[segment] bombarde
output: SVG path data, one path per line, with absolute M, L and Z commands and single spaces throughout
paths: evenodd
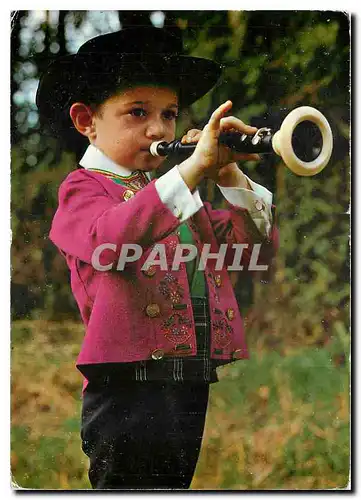
M 280 156 L 287 167 L 295 174 L 301 176 L 313 176 L 320 172 L 329 162 L 333 147 L 333 138 L 331 128 L 325 116 L 315 108 L 308 106 L 303 106 L 295 109 L 289 113 L 283 121 L 279 130 L 273 132 L 271 128 L 265 127 L 259 128 L 253 136 L 236 132 L 225 132 L 220 134 L 219 142 L 240 153 L 276 154 Z M 191 155 L 196 147 L 196 143 L 182 144 L 180 140 L 176 140 L 169 143 L 162 141 L 153 142 L 150 147 L 150 153 L 154 156 L 173 156 L 185 158 Z

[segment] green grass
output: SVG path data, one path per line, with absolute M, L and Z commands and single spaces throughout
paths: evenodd
M 333 344 L 322 348 L 310 347 L 290 350 L 282 354 L 264 348 L 255 350 L 250 360 L 238 362 L 219 369 L 220 382 L 212 386 L 209 408 L 201 453 L 191 489 L 207 490 L 326 489 L 345 488 L 348 482 L 349 466 L 349 380 L 347 358 L 336 356 L 340 346 Z M 12 469 L 14 484 L 22 488 L 71 490 L 91 488 L 87 476 L 88 459 L 82 452 L 79 433 L 81 404 L 81 378 L 74 365 L 83 333 L 82 327 L 76 323 L 14 322 L 12 340 L 12 427 L 11 431 Z
M 220 383 L 212 387 L 211 403 L 202 450 L 193 484 L 193 488 L 206 489 L 306 489 L 343 488 L 347 485 L 349 469 L 348 384 L 348 367 L 336 365 L 328 349 L 305 348 L 283 357 L 274 352 L 261 353 L 250 361 L 223 368 L 224 376 Z

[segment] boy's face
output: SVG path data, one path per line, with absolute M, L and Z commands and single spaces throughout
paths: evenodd
M 178 101 L 176 93 L 172 90 L 167 88 L 146 86 L 138 86 L 130 89 L 108 99 L 103 103 L 99 111 L 92 116 L 94 132 L 91 142 L 116 163 L 131 170 L 137 170 L 150 171 L 158 168 L 165 158 L 153 157 L 149 152 L 149 148 L 152 142 L 163 140 L 169 142 L 175 138 L 176 119 L 178 112 Z

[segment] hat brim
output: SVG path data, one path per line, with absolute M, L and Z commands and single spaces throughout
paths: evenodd
M 86 99 L 93 91 L 96 96 L 97 89 L 109 85 L 113 86 L 117 83 L 121 85 L 122 81 L 144 83 L 169 86 L 177 92 L 181 107 L 189 106 L 213 88 L 221 74 L 221 66 L 213 61 L 203 58 L 189 56 L 161 54 L 111 54 L 89 53 L 83 54 L 79 53 L 61 58 L 52 63 L 43 74 L 40 80 L 36 96 L 36 102 L 41 118 L 49 123 L 53 131 L 57 126 L 64 127 L 64 119 L 65 113 L 69 117 L 69 109 L 72 103 L 77 100 Z

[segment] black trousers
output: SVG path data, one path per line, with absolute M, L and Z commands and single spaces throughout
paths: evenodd
M 118 381 L 117 386 L 100 387 L 95 384 L 90 383 L 84 392 L 81 433 L 83 450 L 90 459 L 89 478 L 93 489 L 188 489 L 193 476 L 201 446 L 208 400 L 209 384 L 193 382 L 178 383 L 169 381 L 133 382 Z

